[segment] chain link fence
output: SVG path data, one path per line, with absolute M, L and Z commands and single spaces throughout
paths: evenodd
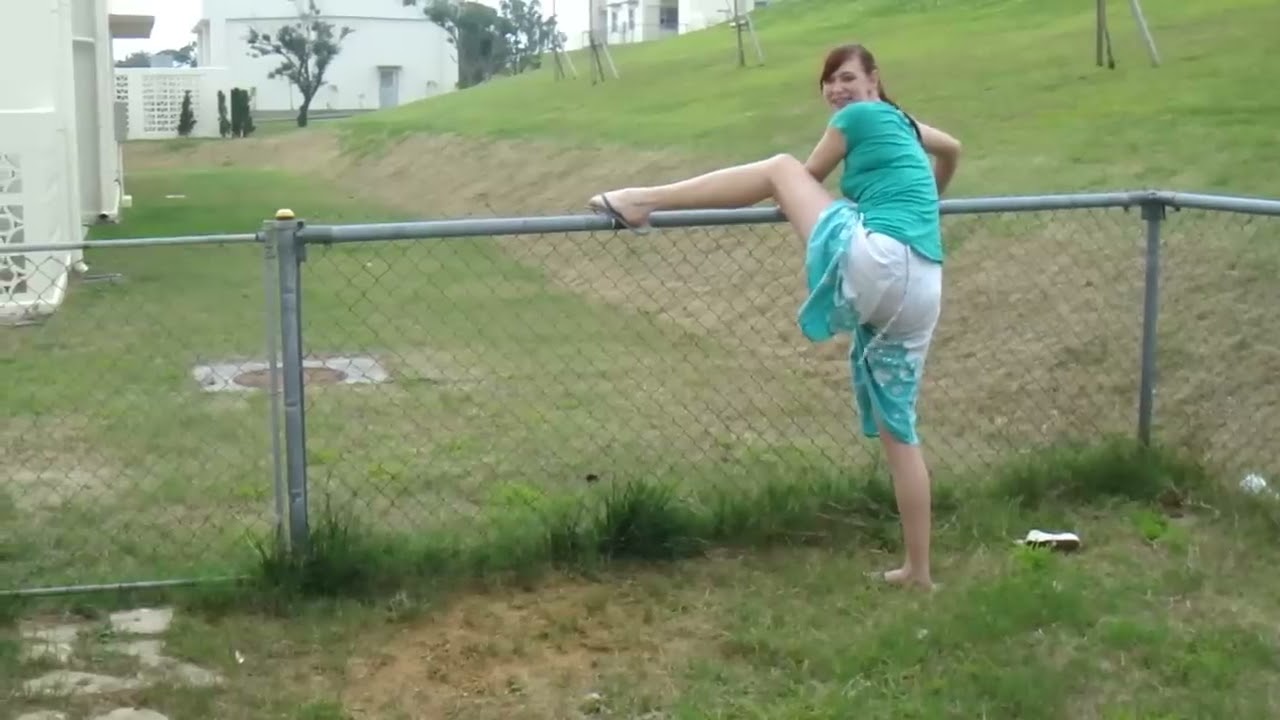
M 0 453 L 5 465 L 0 488 L 0 589 L 115 583 L 119 581 L 216 575 L 243 567 L 249 550 L 244 534 L 269 536 L 275 521 L 272 442 L 266 392 L 268 307 L 274 293 L 264 288 L 266 257 L 255 233 L 211 245 L 203 237 L 120 242 L 121 247 L 93 248 L 94 273 L 80 277 L 69 270 L 66 252 L 41 252 L 35 244 L 0 246 L 0 273 L 8 281 L 0 295 L 0 363 L 4 416 L 0 423 Z
M 617 230 L 606 217 L 574 216 L 311 227 L 285 214 L 251 235 L 90 243 L 95 265 L 119 274 L 79 278 L 52 315 L 14 315 L 0 331 L 0 367 L 6 376 L 0 450 L 8 471 L 0 492 L 0 589 L 56 593 L 89 586 L 213 577 L 243 568 L 257 540 L 307 541 L 312 514 L 327 503 L 393 532 L 472 531 L 478 518 L 536 495 L 571 496 L 612 480 L 656 478 L 696 487 L 716 483 L 743 485 L 785 474 L 851 472 L 879 466 L 878 444 L 858 437 L 845 341 L 808 344 L 794 322 L 803 293 L 802 243 L 774 209 L 659 213 L 648 236 Z M 1161 192 L 948 200 L 942 209 L 948 251 L 942 317 L 930 356 L 920 411 L 926 451 L 939 480 L 982 471 L 1012 454 L 1067 440 L 1133 433 L 1201 451 L 1227 475 L 1280 473 L 1280 451 L 1268 440 L 1280 424 L 1280 319 L 1280 203 Z M 10 293 L 34 271 L 65 275 L 65 259 L 32 245 L 0 246 L 0 268 Z M 218 284 L 218 307 L 202 306 L 200 284 Z

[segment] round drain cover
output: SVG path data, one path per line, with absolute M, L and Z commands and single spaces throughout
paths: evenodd
M 341 382 L 347 378 L 347 374 L 339 370 L 323 367 L 303 367 L 303 374 L 304 384 L 335 384 Z M 235 383 L 242 386 L 263 389 L 270 383 L 270 371 L 266 369 L 242 372 L 233 379 Z

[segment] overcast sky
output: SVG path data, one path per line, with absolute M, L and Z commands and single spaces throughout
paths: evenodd
M 151 38 L 147 40 L 118 40 L 113 43 L 114 55 L 118 60 L 139 49 L 151 52 L 180 47 L 193 40 L 191 29 L 199 19 L 201 8 L 201 0 L 109 0 L 111 12 L 122 14 L 148 14 L 156 18 Z M 554 1 L 556 11 L 561 17 L 560 28 L 569 36 L 568 47 L 573 48 L 579 46 L 581 34 L 587 29 L 586 0 L 540 0 L 545 15 L 550 15 Z M 367 0 L 371 5 L 381 2 L 398 3 L 402 0 Z M 500 0 L 478 0 L 496 8 Z

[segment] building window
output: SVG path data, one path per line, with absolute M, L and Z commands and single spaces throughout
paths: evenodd
M 659 25 L 661 29 L 668 30 L 678 30 L 678 6 L 662 6 L 659 10 Z

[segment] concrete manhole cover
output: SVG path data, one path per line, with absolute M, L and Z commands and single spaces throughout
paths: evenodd
M 346 379 L 347 374 L 339 370 L 325 367 L 304 367 L 302 373 L 305 384 L 332 384 L 339 383 Z M 243 372 L 233 378 L 233 382 L 242 386 L 258 389 L 267 388 L 270 382 L 270 369 L 260 369 Z
M 389 373 L 374 359 L 369 357 L 336 357 L 332 358 L 303 360 L 303 385 L 342 385 L 383 383 L 390 379 Z M 197 366 L 193 370 L 193 376 L 202 389 L 208 392 L 240 392 L 266 389 L 270 384 L 270 368 L 267 362 L 228 362 L 224 363 Z

